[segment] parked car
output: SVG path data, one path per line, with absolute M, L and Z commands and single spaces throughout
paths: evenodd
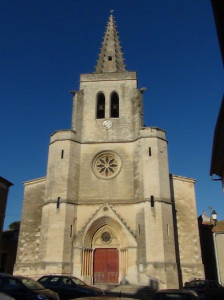
M 0 293 L 4 293 L 14 298 L 12 299 L 19 300 L 59 300 L 58 294 L 52 291 L 48 290 L 40 284 L 32 279 L 26 277 L 14 276 L 7 274 L 0 273 Z
M 47 288 L 52 290 L 58 293 L 60 298 L 60 300 L 65 300 L 69 299 L 74 298 L 89 296 L 99 296 L 104 294 L 104 293 L 101 289 L 89 286 L 84 282 L 77 278 L 72 276 L 54 275 L 47 275 L 49 276 L 44 276 L 37 280 L 40 283 Z
M 116 296 L 104 295 L 102 296 L 96 296 L 84 297 L 72 299 L 70 300 L 140 300 L 142 299 L 134 298 Z M 150 297 L 149 299 L 151 299 Z
M 193 280 L 189 282 L 186 282 L 184 286 L 184 289 L 190 290 L 194 290 L 198 295 L 201 298 L 199 299 L 212 300 L 223 300 L 224 298 L 224 289 L 217 281 L 213 280 L 204 280 L 198 279 L 200 280 Z
M 200 299 L 197 294 L 196 292 L 190 290 L 178 289 L 163 289 L 165 290 L 160 290 L 154 294 L 153 298 L 151 299 L 156 300 L 194 300 L 198 300 Z
M 10 296 L 3 293 L 0 293 L 0 299 L 3 300 L 15 300 L 15 298 L 10 297 Z

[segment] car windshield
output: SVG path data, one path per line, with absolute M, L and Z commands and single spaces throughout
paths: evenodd
M 86 285 L 84 282 L 79 279 L 75 277 L 73 277 L 71 278 L 73 282 L 77 285 L 82 285 L 82 286 Z
M 186 282 L 186 287 L 188 287 L 201 288 L 206 286 L 206 281 L 192 281 L 187 283 Z
M 41 284 L 32 279 L 28 278 L 19 278 L 22 283 L 28 288 L 32 290 L 36 290 L 45 289 Z

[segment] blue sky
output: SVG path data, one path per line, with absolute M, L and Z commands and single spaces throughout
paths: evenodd
M 220 219 L 224 219 L 224 203 L 221 182 L 213 182 L 209 176 L 213 134 L 223 92 L 223 69 L 211 5 L 209 0 L 110 0 L 0 0 L 1 52 L 0 134 L 1 138 L 0 157 L 0 175 L 15 184 L 10 189 L 5 221 L 5 229 L 13 221 L 20 219 L 23 199 L 23 181 L 46 176 L 48 148 L 50 134 L 59 129 L 67 129 L 71 128 L 72 96 L 69 90 L 78 89 L 80 73 L 93 73 L 110 9 L 113 9 L 128 70 L 137 71 L 139 88 L 144 86 L 148 88 L 144 95 L 144 115 L 145 125 L 159 127 L 167 131 L 170 173 L 196 179 L 196 197 L 198 216 L 211 205 L 216 210 Z

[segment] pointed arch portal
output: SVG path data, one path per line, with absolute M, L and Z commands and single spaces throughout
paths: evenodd
M 127 247 L 128 241 L 126 232 L 122 228 L 121 224 L 120 224 L 112 218 L 108 216 L 102 216 L 94 221 L 86 230 L 83 236 L 82 245 L 81 275 L 86 282 L 97 284 L 101 283 L 110 284 L 118 284 L 121 277 L 126 276 L 127 270 Z M 90 282 L 88 278 L 93 278 Z

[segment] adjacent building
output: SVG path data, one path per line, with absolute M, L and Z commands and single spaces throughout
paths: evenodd
M 4 178 L 0 176 L 0 238 L 1 240 L 1 235 L 3 228 L 4 223 L 5 215 L 6 208 L 8 195 L 9 189 L 13 184 Z
M 16 256 L 18 241 L 19 229 L 15 229 L 17 230 L 4 230 L 2 233 L 0 249 L 0 272 L 11 274 L 13 274 L 14 265 L 16 260 Z
M 6 256 L 7 256 L 4 250 L 3 251 L 4 245 L 4 235 L 5 237 L 3 230 L 4 221 L 8 195 L 9 189 L 13 184 L 4 178 L 0 176 L 0 271 L 1 271 L 5 270 L 6 262 Z M 14 251 L 14 256 L 16 255 L 16 251 Z M 13 271 L 13 267 L 12 265 L 11 272 Z M 14 257 L 14 261 L 15 263 L 15 259 Z M 17 240 L 18 242 L 18 237 Z
M 222 182 L 222 186 L 224 190 L 224 133 L 224 95 L 222 98 L 220 109 L 217 120 L 214 133 L 212 153 L 211 163 L 210 170 L 210 174 L 211 176 L 215 175 L 219 177 Z M 224 65 L 224 4 L 222 0 L 211 0 L 216 26 L 217 32 L 220 48 L 222 59 Z M 214 179 L 217 180 L 219 179 Z
M 48 273 L 71 274 L 80 278 L 90 284 L 134 284 L 147 286 L 156 281 L 159 288 L 174 288 L 195 277 L 204 277 L 204 271 L 201 257 L 195 200 L 194 179 L 169 174 L 166 132 L 162 129 L 155 127 L 145 127 L 143 120 L 143 89 L 137 87 L 137 74 L 126 70 L 114 18 L 111 13 L 108 22 L 95 72 L 90 74 L 80 74 L 80 90 L 72 92 L 74 97 L 71 129 L 55 131 L 50 138 L 49 153 L 46 177 L 34 179 L 24 183 L 25 189 L 17 257 L 14 273 L 27 275 L 36 278 Z
M 202 259 L 204 264 L 205 274 L 205 278 L 211 280 L 217 280 L 224 287 L 224 259 L 223 255 L 224 243 L 224 220 L 217 221 L 217 220 L 214 221 L 212 217 L 208 217 L 205 213 L 198 218 L 199 226 L 200 239 L 202 254 Z

